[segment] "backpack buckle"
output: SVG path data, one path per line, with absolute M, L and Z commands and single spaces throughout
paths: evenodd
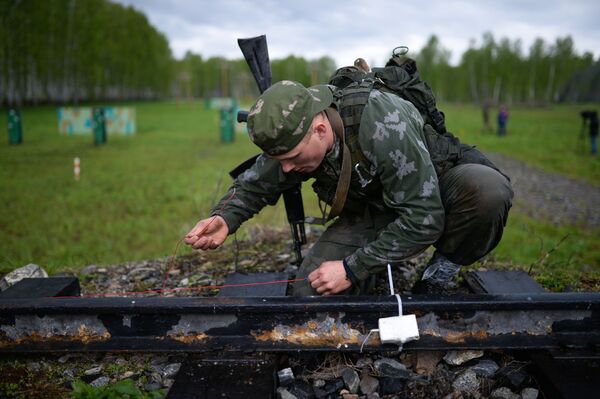
M 358 176 L 359 180 L 359 182 L 362 188 L 365 188 L 368 184 L 372 182 L 373 178 L 367 179 L 364 178 L 359 169 L 361 167 L 359 162 L 355 164 L 354 169 L 355 170 Z
M 397 57 L 402 56 L 408 53 L 409 49 L 407 46 L 396 46 L 392 51 L 392 57 Z

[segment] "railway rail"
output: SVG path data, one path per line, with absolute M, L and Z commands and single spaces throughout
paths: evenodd
M 259 397 L 274 397 L 275 360 L 278 355 L 286 353 L 353 352 L 388 352 L 400 350 L 397 344 L 382 344 L 377 331 L 379 319 L 399 315 L 399 303 L 395 296 L 346 297 L 342 296 L 296 298 L 283 296 L 152 297 L 118 297 L 96 298 L 77 297 L 80 288 L 75 278 L 22 281 L 21 287 L 0 293 L 0 354 L 15 354 L 83 352 L 183 352 L 190 354 L 167 397 L 171 399 L 220 397 L 225 391 L 227 397 L 246 397 L 248 390 L 259 385 L 264 388 Z M 417 295 L 401 296 L 401 313 L 415 315 L 420 339 L 404 343 L 402 350 L 413 351 L 484 349 L 524 354 L 538 366 L 544 396 L 560 398 L 583 397 L 598 390 L 600 351 L 600 293 L 551 293 L 534 290 L 528 293 L 485 293 L 445 296 Z M 247 375 L 234 385 L 231 376 Z M 213 375 L 208 384 L 205 375 Z
M 301 298 L 288 297 L 244 298 L 225 297 L 191 298 L 34 298 L 0 299 L 0 352 L 52 352 L 73 350 L 88 351 L 183 351 L 187 352 L 226 351 L 358 351 L 362 344 L 369 351 L 394 351 L 394 344 L 381 345 L 376 333 L 367 338 L 370 331 L 377 328 L 378 319 L 399 314 L 396 297 L 345 297 L 335 296 Z M 600 345 L 600 293 L 540 293 L 534 294 L 472 295 L 447 297 L 417 296 L 402 297 L 404 314 L 416 314 L 421 339 L 404 344 L 404 350 L 499 349 L 521 349 L 584 350 L 593 354 Z

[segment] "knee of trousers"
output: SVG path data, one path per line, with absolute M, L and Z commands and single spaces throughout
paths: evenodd
M 463 165 L 468 166 L 468 170 L 465 170 L 465 177 L 469 184 L 465 189 L 472 192 L 467 197 L 472 198 L 473 203 L 471 204 L 476 213 L 479 220 L 498 220 L 498 218 L 505 218 L 512 205 L 512 199 L 514 195 L 510 182 L 501 174 L 492 168 L 484 165 L 475 164 Z
M 492 168 L 482 166 L 488 169 L 483 177 L 482 186 L 479 199 L 480 201 L 480 216 L 495 219 L 498 217 L 505 218 L 512 205 L 512 201 L 514 194 L 510 183 L 508 179 Z

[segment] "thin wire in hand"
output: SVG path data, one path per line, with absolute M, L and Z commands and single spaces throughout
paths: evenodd
M 166 288 L 169 277 L 169 273 L 174 265 L 175 261 L 180 245 L 183 241 L 185 237 L 184 235 L 177 243 L 175 249 L 173 253 L 167 269 L 163 279 L 163 282 L 161 290 L 155 290 L 163 294 L 167 291 Z M 231 195 L 225 200 L 219 211 L 219 215 L 223 211 L 224 207 L 234 198 L 237 188 L 233 187 L 233 191 Z M 205 232 L 208 228 L 214 221 L 218 214 L 214 214 L 208 224 L 195 236 L 199 236 Z
M 244 287 L 288 283 L 292 283 L 306 280 L 306 278 L 299 278 L 287 280 L 278 280 L 262 282 L 215 285 L 192 287 L 182 287 L 170 289 L 166 289 L 169 274 L 173 266 L 181 243 L 185 236 L 177 241 L 174 253 L 173 253 L 164 277 L 161 289 L 140 291 L 105 293 L 89 294 L 85 294 L 78 296 L 67 296 L 51 297 L 54 299 L 84 298 L 105 297 L 120 297 L 149 294 L 160 294 L 190 291 L 197 291 L 209 289 L 220 289 L 232 287 Z M 220 209 L 219 213 L 221 213 L 226 205 L 235 197 L 235 186 L 232 193 L 224 202 Z M 196 236 L 198 236 L 208 229 L 218 215 L 219 214 L 215 214 L 208 223 Z

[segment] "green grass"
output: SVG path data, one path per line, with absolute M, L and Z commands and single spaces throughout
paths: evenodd
M 110 136 L 107 145 L 95 147 L 90 136 L 62 136 L 58 134 L 56 107 L 32 107 L 23 109 L 24 144 L 10 147 L 6 134 L 6 111 L 0 115 L 0 124 L 4 137 L 0 143 L 0 274 L 31 262 L 39 264 L 52 273 L 68 269 L 76 269 L 91 263 L 102 264 L 171 256 L 177 242 L 202 216 L 206 216 L 213 202 L 221 196 L 230 181 L 228 171 L 258 151 L 241 132 L 233 144 L 220 143 L 218 112 L 205 110 L 203 102 L 181 105 L 171 102 L 129 104 L 136 107 L 138 131 L 133 137 Z M 575 152 L 580 126 L 579 107 L 564 106 L 541 109 L 512 109 L 508 136 L 502 138 L 481 131 L 480 109 L 469 106 L 448 105 L 441 108 L 446 112 L 449 128 L 467 142 L 488 150 L 500 152 L 552 171 L 600 184 L 599 161 Z M 600 265 L 600 246 L 597 239 L 598 234 L 575 227 L 555 227 L 543 221 L 529 219 L 513 211 L 503 241 L 494 253 L 496 259 L 528 267 L 533 263 L 542 276 L 566 270 L 570 281 L 583 271 L 597 273 Z M 264 210 L 252 223 L 285 226 L 287 221 L 281 204 Z M 305 206 L 309 215 L 318 215 L 316 199 L 305 184 Z M 81 181 L 73 180 L 73 159 L 77 155 L 81 160 Z M 569 237 L 543 261 L 537 261 L 568 233 Z M 181 248 L 179 254 L 188 253 L 189 249 Z M 245 235 L 246 228 L 242 227 L 240 234 Z
M 495 134 L 495 110 L 490 111 L 490 120 L 494 131 L 483 131 L 482 112 L 481 108 L 471 105 L 442 104 L 440 108 L 445 112 L 448 129 L 459 136 L 461 140 L 485 150 L 497 152 L 520 160 L 548 171 L 558 173 L 600 186 L 600 158 L 591 156 L 588 130 L 582 133 L 582 122 L 580 111 L 590 108 L 598 108 L 598 106 L 570 105 L 550 106 L 543 108 L 517 108 L 509 109 L 508 134 L 502 138 Z
M 562 174 L 600 187 L 600 158 L 589 155 L 590 149 L 588 131 L 582 132 L 581 109 L 598 108 L 598 105 L 557 105 L 540 108 L 515 107 L 509 110 L 508 133 L 504 138 L 496 135 L 495 110 L 490 111 L 490 120 L 493 131 L 483 130 L 482 109 L 474 105 L 456 104 L 441 104 L 440 108 L 445 111 L 448 129 L 457 135 L 462 141 L 487 151 L 491 151 L 515 158 L 549 172 Z M 510 263 L 526 270 L 531 267 L 538 280 L 549 288 L 560 289 L 568 285 L 577 286 L 583 276 L 598 281 L 600 277 L 600 244 L 597 239 L 600 234 L 600 229 L 591 231 L 575 226 L 558 227 L 542 220 L 534 220 L 512 209 L 503 239 L 491 255 L 497 260 Z
M 571 226 L 558 227 L 542 221 L 535 220 L 513 210 L 510 214 L 508 224 L 502 240 L 498 246 L 492 253 L 493 258 L 504 263 L 509 263 L 511 268 L 517 268 L 527 271 L 531 270 L 537 277 L 538 281 L 543 282 L 548 288 L 561 289 L 567 285 L 578 286 L 582 276 L 594 280 L 595 289 L 600 289 L 600 245 L 597 238 L 600 234 L 600 229 L 592 231 Z
M 51 271 L 93 263 L 107 263 L 167 256 L 172 253 L 179 238 L 185 234 L 202 215 L 206 215 L 217 195 L 217 183 L 222 180 L 221 191 L 229 184 L 228 170 L 257 151 L 245 137 L 240 136 L 234 144 L 220 144 L 218 111 L 206 111 L 202 102 L 179 107 L 174 103 L 151 103 L 137 104 L 138 132 L 134 137 L 110 136 L 107 145 L 95 147 L 90 136 L 60 136 L 57 131 L 57 116 L 55 107 L 30 108 L 23 110 L 24 144 L 10 147 L 5 140 L 0 145 L 0 219 L 1 233 L 0 270 L 5 271 L 29 262 L 36 262 Z M 73 177 L 73 158 L 81 158 L 81 180 L 76 182 Z M 274 209 L 262 217 L 262 221 L 274 218 Z M 5 112 L 0 124 L 6 127 Z

